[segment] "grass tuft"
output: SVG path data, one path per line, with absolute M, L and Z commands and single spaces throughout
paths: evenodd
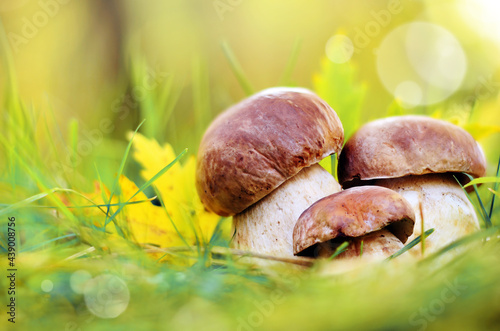
M 139 190 L 134 193 L 124 204 L 120 204 L 120 207 L 108 218 L 107 219 L 107 223 L 106 221 L 105 225 L 109 224 L 109 222 L 113 221 L 115 218 L 130 201 L 132 199 L 138 194 L 142 192 L 147 188 L 151 186 L 156 180 L 166 172 L 175 164 L 187 153 L 187 149 L 186 149 L 178 155 L 174 160 L 162 169 L 154 176 L 140 187 Z M 132 138 L 131 141 L 132 143 Z
M 108 201 L 108 207 L 106 211 L 106 219 L 104 225 L 106 226 L 111 221 L 115 218 L 111 217 L 108 217 L 108 216 L 110 212 L 109 203 L 110 205 L 114 195 L 118 193 L 117 191 L 119 187 L 118 183 L 120 178 L 123 173 L 132 145 L 134 136 L 138 131 L 142 125 L 145 121 L 144 119 L 138 126 L 135 131 L 134 131 L 123 156 L 116 176 L 112 187 Z
M 492 190 L 494 194 L 492 196 L 489 213 L 489 218 L 491 219 L 493 215 L 494 206 L 495 202 L 495 198 L 498 193 L 496 193 L 498 190 L 498 186 L 500 182 L 500 180 L 497 180 L 494 185 L 494 187 Z M 500 156 L 497 164 L 496 175 L 496 179 L 499 179 L 500 171 Z
M 481 217 L 484 223 L 486 228 L 492 227 L 492 223 L 490 218 L 488 214 L 485 209 L 483 202 L 478 191 L 477 185 L 474 182 L 473 184 L 474 178 L 468 174 L 464 173 L 463 174 L 465 175 L 469 178 L 471 182 L 464 186 L 462 186 L 461 182 L 454 176 L 455 179 L 462 188 L 464 191 L 470 202 L 475 206 L 476 210 L 478 210 Z M 465 188 L 469 186 L 472 185 L 474 189 L 474 192 L 477 198 L 478 204 L 475 204 L 470 197 L 465 189 Z

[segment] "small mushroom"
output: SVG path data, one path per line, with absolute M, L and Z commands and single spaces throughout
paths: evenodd
M 425 252 L 432 252 L 463 236 L 479 229 L 479 224 L 474 209 L 466 195 L 453 176 L 463 180 L 462 171 L 476 177 L 484 176 L 486 169 L 486 161 L 482 150 L 469 133 L 459 127 L 447 122 L 422 116 L 400 116 L 373 121 L 360 128 L 347 142 L 340 156 L 338 168 L 339 182 L 346 188 L 360 185 L 373 184 L 383 186 L 394 190 L 406 198 L 413 207 L 416 217 L 415 230 L 410 240 L 422 234 L 422 230 L 434 228 L 434 234 L 425 240 Z M 409 251 L 416 256 L 421 256 L 422 248 L 420 244 Z
M 360 256 L 362 247 L 362 257 L 375 260 L 387 258 L 402 248 L 413 230 L 415 216 L 411 205 L 399 194 L 389 189 L 376 186 L 364 186 L 348 189 L 328 196 L 319 200 L 302 213 L 295 226 L 293 235 L 294 243 L 294 254 L 302 256 L 323 257 L 330 257 L 343 242 L 349 242 L 347 249 L 335 258 L 339 259 L 352 259 Z
M 201 200 L 207 209 L 223 216 L 234 215 L 233 220 L 236 233 L 232 242 L 236 247 L 260 253 L 288 257 L 293 256 L 292 239 L 293 226 L 301 213 L 315 201 L 340 190 L 338 182 L 317 163 L 324 158 L 340 151 L 343 144 L 343 129 L 336 112 L 313 92 L 301 88 L 271 88 L 246 99 L 230 108 L 215 119 L 206 132 L 199 147 L 196 177 L 196 187 Z

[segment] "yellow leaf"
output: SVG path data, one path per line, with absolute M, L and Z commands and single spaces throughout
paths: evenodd
M 135 241 L 141 244 L 151 244 L 163 247 L 179 246 L 183 245 L 183 243 L 169 219 L 164 209 L 148 202 L 136 204 L 128 204 L 123 210 L 129 230 Z M 119 182 L 122 194 L 122 200 L 126 201 L 138 191 L 138 187 L 126 177 L 121 175 Z M 131 202 L 145 200 L 148 198 L 141 192 L 129 201 Z
M 157 180 L 154 184 L 160 195 L 166 209 L 177 227 L 190 243 L 195 243 L 196 236 L 205 242 L 209 241 L 220 218 L 219 216 L 209 212 L 205 209 L 200 200 L 196 191 L 195 184 L 196 158 L 192 154 L 184 164 L 177 163 Z M 141 176 L 146 180 L 148 180 L 164 167 L 175 159 L 176 155 L 172 147 L 168 143 L 161 146 L 153 139 L 149 139 L 140 134 L 136 134 L 133 144 L 134 148 L 134 157 L 142 166 Z M 229 239 L 230 231 L 230 222 L 225 222 L 222 230 L 225 236 Z

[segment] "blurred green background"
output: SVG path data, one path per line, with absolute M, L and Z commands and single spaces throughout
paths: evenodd
M 448 117 L 465 118 L 474 102 L 481 103 L 481 122 L 500 126 L 498 111 L 500 24 L 497 19 L 500 5 L 494 0 L 418 1 L 271 1 L 218 0 L 210 1 L 157 1 L 107 0 L 72 1 L 66 0 L 0 1 L 0 14 L 12 52 L 20 95 L 38 112 L 54 111 L 53 119 L 65 136 L 72 119 L 76 119 L 82 132 L 97 129 L 102 118 L 111 119 L 114 124 L 103 144 L 98 144 L 93 151 L 99 157 L 120 160 L 125 142 L 125 133 L 146 118 L 143 130 L 147 135 L 172 144 L 177 151 L 186 147 L 195 152 L 203 131 L 216 114 L 245 96 L 222 46 L 225 41 L 238 62 L 253 91 L 276 85 L 293 85 L 314 88 L 313 75 L 321 71 L 321 61 L 328 55 L 341 66 L 351 65 L 356 69 L 354 84 L 363 84 L 367 95 L 362 101 L 361 123 L 385 115 L 396 95 L 411 100 L 407 112 L 416 113 L 431 112 L 439 108 Z M 169 92 L 171 106 L 156 107 L 159 118 L 152 116 L 141 102 L 147 93 L 158 95 Z M 494 167 L 498 153 L 498 134 L 481 141 L 488 152 L 490 164 Z M 411 39 L 411 32 L 399 29 L 406 23 L 429 22 L 426 33 Z M 330 37 L 341 34 L 352 41 L 353 55 L 349 56 L 349 46 Z M 424 96 L 420 103 L 411 103 L 413 99 L 423 92 Z M 340 93 L 348 93 L 352 86 L 344 86 Z M 349 113 L 350 109 L 339 109 L 333 105 L 337 112 Z M 161 117 L 165 126 L 155 124 Z M 0 72 L 7 71 L 4 64 Z
M 315 270 L 300 273 L 297 282 L 292 268 L 267 275 L 238 261 L 238 256 L 210 254 L 211 245 L 223 246 L 228 244 L 215 233 L 208 245 L 197 243 L 199 256 L 192 260 L 158 261 L 157 256 L 128 238 L 120 238 L 95 226 L 95 221 L 109 221 L 109 217 L 95 208 L 80 210 L 65 207 L 62 194 L 42 195 L 52 187 L 98 193 L 93 181 L 98 178 L 109 188 L 115 188 L 122 158 L 127 158 L 128 133 L 146 120 L 138 132 L 174 147 L 176 156 L 186 147 L 189 154 L 182 159 L 183 171 L 174 181 L 173 193 L 183 197 L 194 192 L 194 176 L 183 177 L 195 168 L 187 159 L 195 153 L 204 131 L 216 114 L 255 91 L 278 85 L 303 86 L 314 90 L 337 110 L 348 136 L 364 122 L 384 116 L 410 113 L 430 115 L 452 121 L 468 130 L 483 145 L 489 164 L 488 175 L 494 175 L 500 152 L 500 71 L 500 2 L 493 0 L 398 1 L 394 0 L 349 1 L 219 0 L 201 1 L 75 0 L 0 0 L 0 106 L 0 192 L 1 216 L 16 215 L 20 225 L 17 239 L 19 264 L 18 297 L 24 301 L 17 318 L 31 328 L 54 330 L 54 325 L 67 330 L 150 329 L 195 329 L 234 330 L 257 314 L 277 288 L 285 297 L 262 321 L 263 329 L 414 329 L 420 326 L 420 310 L 433 306 L 454 281 L 463 286 L 452 303 L 447 301 L 445 309 L 422 321 L 433 330 L 494 328 L 499 324 L 500 292 L 498 258 L 499 242 L 492 232 L 482 232 L 462 245 L 492 235 L 488 243 L 477 249 L 464 250 L 451 261 L 432 256 L 418 264 L 391 263 L 326 278 Z M 91 314 L 80 292 L 74 289 L 72 278 L 83 274 L 83 280 L 102 274 L 115 274 L 126 281 L 132 299 L 126 314 L 114 319 Z M 145 181 L 139 176 L 141 168 L 131 155 L 123 173 L 139 186 Z M 492 205 L 491 185 L 484 184 L 479 191 L 487 207 Z M 498 201 L 491 210 L 493 226 L 500 224 Z M 189 200 L 187 221 L 198 218 L 194 205 Z M 143 213 L 140 218 L 146 225 L 162 221 Z M 2 229 L 2 253 L 5 249 L 6 230 Z M 6 302 L 8 296 L 1 291 L 0 302 Z M 52 279 L 53 290 L 42 283 Z M 112 200 L 103 193 L 104 206 Z M 0 328 L 9 323 L 2 317 Z M 123 212 L 115 219 L 127 219 Z M 147 196 L 156 194 L 150 187 Z M 7 283 L 2 275 L 0 285 Z

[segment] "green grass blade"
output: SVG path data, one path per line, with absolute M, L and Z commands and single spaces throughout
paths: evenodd
M 168 119 L 170 112 L 166 110 L 168 104 L 172 97 L 172 93 L 174 85 L 174 77 L 173 75 L 169 75 L 166 80 L 166 81 L 163 85 L 159 94 L 157 98 L 157 107 L 165 114 L 163 118 L 163 120 Z
M 500 183 L 500 179 L 498 176 L 498 167 L 497 169 L 497 176 L 495 177 L 482 177 L 474 179 L 471 180 L 471 181 L 462 187 L 466 188 L 475 185 L 479 184 L 490 183 L 496 183 L 496 184 Z M 468 176 L 471 178 L 473 178 L 474 177 Z M 499 163 L 500 165 L 500 161 L 499 159 Z
M 421 219 L 421 230 L 420 228 L 421 236 L 420 234 L 421 240 L 421 252 L 422 256 L 425 256 L 426 237 L 425 228 L 425 219 L 423 216 Z M 422 206 L 423 205 L 419 204 L 420 212 L 421 215 L 423 215 Z
M 78 134 L 79 129 L 78 126 L 78 122 L 75 118 L 70 121 L 69 128 L 70 143 L 71 153 L 71 163 L 73 170 L 75 170 L 77 165 L 76 163 L 77 155 Z
M 456 176 L 453 176 L 458 184 L 460 185 L 469 201 L 476 209 L 479 209 L 475 203 L 473 202 L 468 193 L 462 185 L 460 181 Z M 480 215 L 484 222 L 484 215 L 481 213 Z
M 401 255 L 409 250 L 421 242 L 422 238 L 423 237 L 427 238 L 428 237 L 434 232 L 434 228 L 428 229 L 430 230 L 425 231 L 423 236 L 421 235 L 417 237 L 409 243 L 395 253 L 393 254 L 389 257 L 386 259 L 389 260 L 395 258 Z
M 162 169 L 149 180 L 140 187 L 139 190 L 134 193 L 126 202 L 128 202 L 132 199 L 138 194 L 142 192 L 147 188 L 152 185 L 155 181 L 167 171 L 175 164 L 187 153 L 187 149 L 186 149 L 178 155 L 172 162 Z M 125 204 L 121 206 L 120 206 L 111 217 L 107 218 L 105 225 L 109 224 L 110 221 L 114 220 L 114 219 L 123 208 Z
M 159 191 L 155 189 L 155 190 L 163 208 L 168 218 L 177 234 L 184 244 L 192 250 L 192 248 L 185 238 L 178 229 L 170 214 L 166 208 L 163 198 Z
M 218 221 L 211 237 L 208 244 L 208 247 L 219 246 L 223 244 L 226 246 L 228 245 L 228 241 L 222 241 L 222 227 L 223 223 L 227 221 L 227 217 L 220 217 Z
M 19 162 L 19 164 L 37 185 L 44 191 L 49 191 L 48 187 L 44 181 L 41 176 L 34 172 L 33 170 L 17 152 L 5 139 L 0 133 L 0 142 L 11 152 L 13 157 Z M 68 220 L 72 221 L 74 225 L 78 226 L 79 223 L 77 219 L 65 206 L 59 199 L 53 197 L 49 193 L 48 197 L 51 198 L 54 203 L 58 206 L 60 210 L 68 219 Z
M 170 120 L 172 116 L 174 110 L 182 93 L 184 86 L 184 82 L 178 84 L 174 84 L 174 76 L 172 75 L 168 77 L 168 78 L 164 88 L 163 88 L 159 98 L 158 104 L 159 104 L 158 108 L 163 112 L 162 121 L 158 124 L 162 128 L 167 128 Z M 162 140 L 166 140 L 167 137 L 165 135 L 164 130 L 158 130 Z
M 453 242 L 442 248 L 438 251 L 430 255 L 426 258 L 419 262 L 423 263 L 431 261 L 437 257 L 442 255 L 447 252 L 462 245 L 468 244 L 478 240 L 484 239 L 497 233 L 500 229 L 500 227 L 496 226 L 493 226 L 489 228 L 482 231 L 472 233 Z
M 108 200 L 109 197 L 108 197 L 104 188 L 105 187 L 102 180 L 99 170 L 96 164 L 94 162 L 94 165 L 96 172 L 98 180 L 99 185 L 99 189 L 101 193 L 101 197 L 103 202 L 104 202 L 108 201 L 106 205 L 106 209 L 105 213 L 106 217 L 109 215 L 110 207 L 114 204 L 111 204 L 111 200 Z M 99 224 L 102 225 L 97 229 L 100 231 L 105 232 L 105 228 L 103 224 Z
M 116 191 L 118 187 L 119 180 L 124 170 L 126 162 L 132 146 L 133 140 L 135 136 L 139 129 L 145 121 L 144 119 L 138 126 L 134 132 L 128 144 L 121 162 L 114 182 L 112 188 L 108 202 L 109 203 L 111 203 Z M 108 218 L 109 212 L 109 208 L 108 206 L 106 213 L 106 217 L 105 224 L 106 226 L 109 222 Z
M 480 205 L 480 208 L 478 208 L 477 204 L 475 204 L 469 196 L 467 192 L 455 175 L 454 177 L 457 182 L 462 188 L 464 190 L 465 194 L 471 203 L 471 204 L 475 206 L 476 209 L 478 209 L 482 219 L 485 224 L 486 229 L 487 228 L 491 227 L 492 224 L 490 219 L 485 209 L 481 199 L 478 192 L 477 187 L 474 183 L 473 187 L 478 201 Z M 473 177 L 465 173 L 463 174 L 467 175 L 472 181 Z
M 280 81 L 280 85 L 284 86 L 288 86 L 292 85 L 291 78 L 292 73 L 296 65 L 302 42 L 301 38 L 297 38 L 292 48 L 292 51 L 289 58 L 283 75 Z
M 474 191 L 476 195 L 478 201 L 481 208 L 481 210 L 484 215 L 484 219 L 486 227 L 488 228 L 492 226 L 491 220 L 488 213 L 487 213 L 482 200 L 479 194 L 478 189 L 476 184 L 473 184 Z M 468 176 L 471 181 L 474 179 L 472 176 L 466 173 L 463 173 L 467 176 Z
M 54 192 L 45 192 L 43 193 L 37 194 L 16 203 L 8 206 L 8 207 L 1 210 L 0 211 L 0 216 L 11 213 L 13 211 L 41 199 Z
M 203 134 L 210 119 L 208 114 L 211 114 L 210 93 L 210 86 L 207 68 L 198 58 L 197 60 L 193 60 L 192 69 L 193 75 L 192 79 L 193 83 L 193 102 L 195 118 L 196 133 L 199 135 Z M 201 136 L 197 136 L 197 140 L 201 140 Z
M 34 202 L 42 199 L 54 193 L 59 192 L 73 193 L 86 200 L 92 204 L 87 206 L 65 206 L 65 208 L 99 208 L 105 215 L 106 211 L 102 207 L 106 207 L 110 204 L 100 205 L 95 203 L 84 195 L 72 189 L 60 188 L 53 188 L 47 191 L 37 194 L 11 205 L 6 205 L 8 206 L 0 211 L 0 216 L 7 214 L 13 211 L 26 206 Z M 151 199 L 134 202 L 128 203 L 129 204 L 148 202 L 155 198 L 151 198 Z M 41 208 L 60 208 L 57 206 L 35 206 Z M 116 205 L 122 205 L 120 204 L 113 204 Z
M 139 109 L 142 117 L 148 120 L 143 127 L 143 133 L 147 136 L 156 138 L 158 127 L 160 112 L 157 111 L 155 94 L 153 90 L 149 88 L 144 88 L 144 81 L 147 77 L 149 68 L 145 59 L 139 56 L 135 56 L 136 61 L 131 61 L 131 84 L 134 89 L 141 89 L 142 93 L 141 98 L 134 98 L 139 105 Z
M 497 194 L 498 187 L 500 180 L 496 182 L 495 183 L 494 187 L 492 190 L 494 194 L 493 194 L 490 207 L 489 216 L 490 220 L 492 217 L 494 208 L 495 198 Z M 500 179 L 499 177 L 500 173 L 500 156 L 499 159 L 497 166 L 496 175 L 497 179 Z
M 46 115 L 44 112 L 44 123 L 45 133 L 48 138 L 49 142 L 49 146 L 50 146 L 55 159 L 60 167 L 61 171 L 63 177 L 66 182 L 69 182 L 67 171 L 64 171 L 62 158 L 60 157 L 59 152 L 54 139 L 52 132 L 49 127 L 48 120 Z M 53 113 L 53 109 L 51 107 L 49 112 Z
M 166 172 L 182 158 L 187 152 L 187 148 L 186 148 L 169 164 L 162 169 L 150 179 L 139 188 L 139 189 L 129 200 L 136 196 L 138 194 L 142 192 L 147 188 L 150 186 L 160 177 Z
M 35 250 L 40 247 L 42 247 L 52 242 L 58 241 L 63 239 L 77 237 L 77 235 L 73 233 L 69 234 L 57 237 L 43 242 L 28 248 L 24 249 L 23 249 L 19 252 L 26 252 Z
M 327 259 L 329 260 L 333 260 L 335 258 L 343 252 L 344 252 L 349 245 L 349 242 L 345 241 L 339 246 L 337 248 L 333 254 Z
M 221 45 L 225 56 L 229 63 L 233 72 L 246 95 L 249 96 L 253 94 L 254 90 L 246 76 L 241 66 L 233 52 L 227 42 L 223 41 Z
M 95 208 L 99 208 L 105 215 L 105 209 L 103 208 L 109 206 L 114 207 L 122 205 L 124 203 L 115 203 L 113 204 L 101 204 L 79 205 L 66 205 L 66 208 L 71 209 L 78 209 Z M 47 209 L 56 209 L 59 207 L 55 206 L 47 206 L 49 205 L 40 206 L 34 205 L 36 206 L 30 206 L 25 205 L 21 206 L 24 208 Z M 144 200 L 134 201 L 126 203 L 128 205 L 132 205 L 144 203 L 151 202 L 155 199 L 156 199 L 156 196 Z M 0 207 L 4 207 L 6 208 L 12 206 L 11 204 L 0 204 Z M 18 207 L 14 209 L 19 209 Z M 75 191 L 74 191 L 74 192 L 79 193 Z

